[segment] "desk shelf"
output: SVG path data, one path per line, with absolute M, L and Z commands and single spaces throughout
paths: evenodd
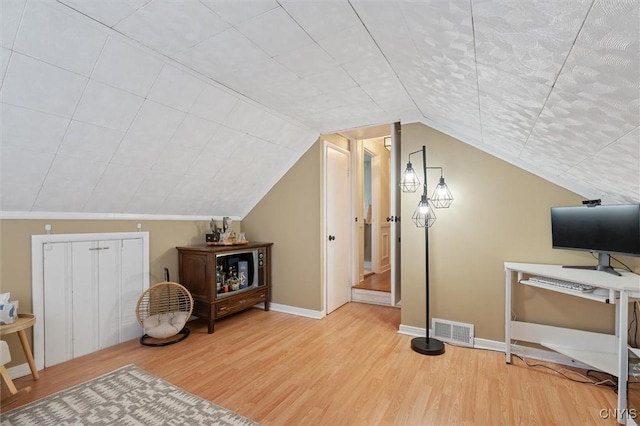
M 556 344 L 541 342 L 540 344 L 546 347 L 564 355 L 572 359 L 578 360 L 599 370 L 610 374 L 616 377 L 619 377 L 619 372 L 618 363 L 619 357 L 617 353 L 615 354 L 567 348 Z
M 611 299 L 609 295 L 604 296 L 595 294 L 591 292 L 582 292 L 574 291 L 557 286 L 550 285 L 529 280 L 525 279 L 521 279 L 519 283 L 530 286 L 544 289 L 553 291 L 557 293 L 562 293 L 581 298 L 588 299 L 604 303 L 615 304 L 615 299 Z

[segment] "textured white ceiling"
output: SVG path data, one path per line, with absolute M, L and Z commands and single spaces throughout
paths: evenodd
M 2 141 L 0 210 L 7 212 L 51 212 L 215 216 L 244 216 L 321 134 L 396 122 L 421 121 L 581 194 L 611 202 L 640 202 L 640 31 L 639 0 L 406 0 L 2 0 L 0 54 Z

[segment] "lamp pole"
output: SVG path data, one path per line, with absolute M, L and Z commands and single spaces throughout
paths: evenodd
M 425 327 L 426 337 L 417 337 L 411 340 L 411 346 L 412 350 L 425 355 L 439 355 L 445 352 L 444 343 L 439 340 L 435 339 L 429 337 L 429 317 L 430 313 L 429 302 L 429 237 L 428 230 L 429 226 L 424 226 L 425 238 L 425 315 Z M 424 174 L 423 197 L 427 197 L 427 173 L 426 148 L 423 144 L 422 149 L 423 169 Z

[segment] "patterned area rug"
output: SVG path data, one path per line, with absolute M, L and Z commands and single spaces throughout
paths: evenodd
M 225 409 L 209 401 L 196 396 L 162 379 L 132 365 L 128 365 L 103 376 L 46 397 L 2 414 L 1 425 L 90 425 L 98 424 L 111 425 L 218 425 L 250 426 L 258 424 L 231 411 Z

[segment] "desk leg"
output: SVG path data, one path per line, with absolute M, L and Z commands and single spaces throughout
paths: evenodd
M 33 356 L 26 334 L 25 330 L 18 330 L 17 333 L 19 337 L 22 347 L 26 357 L 33 376 L 34 380 L 39 380 L 39 375 L 34 362 Z
M 626 424 L 626 420 L 628 416 L 627 410 L 627 391 L 628 369 L 628 342 L 627 329 L 629 306 L 628 292 L 624 290 L 620 292 L 619 303 L 616 310 L 618 314 L 616 321 L 616 331 L 618 335 L 618 370 L 619 374 L 618 379 L 618 404 L 617 408 L 618 420 L 619 424 Z
M 512 360 L 511 357 L 511 310 L 512 300 L 512 272 L 510 269 L 506 269 L 505 272 L 505 347 L 506 363 L 510 364 Z

